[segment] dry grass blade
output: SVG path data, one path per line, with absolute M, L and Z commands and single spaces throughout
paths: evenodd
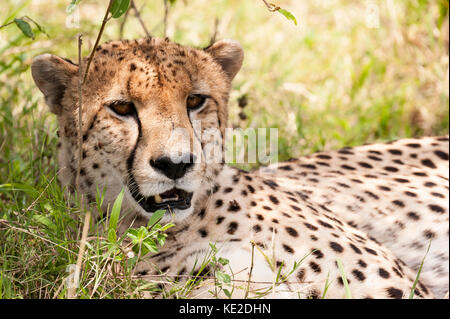
M 74 299 L 76 296 L 76 289 L 78 286 L 79 280 L 82 264 L 83 257 L 86 245 L 88 232 L 90 223 L 90 217 L 91 215 L 89 211 L 88 211 L 85 216 L 80 247 L 77 259 L 77 262 L 74 275 L 74 285 L 68 288 L 67 293 L 67 298 L 70 299 Z

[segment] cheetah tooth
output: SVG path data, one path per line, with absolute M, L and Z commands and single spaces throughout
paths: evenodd
M 155 202 L 159 204 L 160 202 L 161 204 L 163 200 L 162 200 L 161 196 L 157 194 L 157 195 L 154 196 Z

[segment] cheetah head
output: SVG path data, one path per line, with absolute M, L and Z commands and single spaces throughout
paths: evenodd
M 44 54 L 34 58 L 31 69 L 34 81 L 43 94 L 50 110 L 58 116 L 60 141 L 58 156 L 61 184 L 69 188 L 74 186 L 78 162 L 81 157 L 80 188 L 92 201 L 97 189 L 105 191 L 105 205 L 114 200 L 121 189 L 125 189 L 124 206 L 147 217 L 157 210 L 170 208 L 178 220 L 184 219 L 194 211 L 196 204 L 214 184 L 214 180 L 223 166 L 222 154 L 217 155 L 217 147 L 209 149 L 212 144 L 221 147 L 227 122 L 227 103 L 232 80 L 241 67 L 243 59 L 243 50 L 237 42 L 226 40 L 220 41 L 202 50 L 182 46 L 165 39 L 147 38 L 133 41 L 128 40 L 108 42 L 98 47 L 82 89 L 82 151 L 78 147 L 78 116 L 79 94 L 78 90 L 79 74 L 84 74 L 77 64 L 54 55 Z M 82 68 L 86 68 L 87 58 L 83 58 Z

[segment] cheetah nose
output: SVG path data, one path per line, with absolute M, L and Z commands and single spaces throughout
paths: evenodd
M 159 157 L 155 160 L 150 159 L 150 165 L 154 168 L 162 173 L 169 178 L 174 180 L 178 179 L 182 177 L 186 174 L 187 170 L 193 166 L 196 159 L 195 155 L 191 154 L 186 154 L 179 159 L 179 163 L 173 162 L 171 158 L 166 156 Z

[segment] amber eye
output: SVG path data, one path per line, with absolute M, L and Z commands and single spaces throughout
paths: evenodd
M 116 113 L 119 115 L 124 116 L 126 116 L 131 115 L 135 113 L 135 108 L 133 104 L 134 103 L 122 101 L 117 101 L 110 104 L 109 107 L 111 109 Z
M 194 110 L 200 108 L 205 102 L 207 97 L 203 95 L 197 94 L 191 94 L 193 95 L 189 95 L 187 99 L 187 108 L 190 110 Z

